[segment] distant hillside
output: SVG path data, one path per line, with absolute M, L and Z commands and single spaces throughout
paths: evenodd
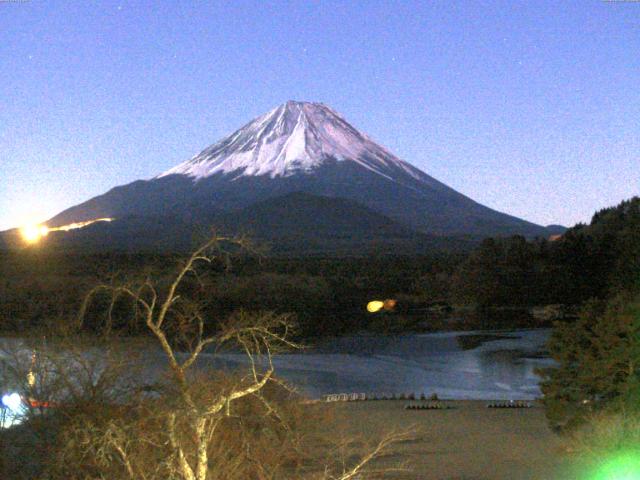
M 549 237 L 557 235 L 561 235 L 565 232 L 567 231 L 567 227 L 561 225 L 557 225 L 553 224 L 552 225 L 548 225 L 545 227 L 546 229 Z
M 462 237 L 438 237 L 417 232 L 355 202 L 346 199 L 318 196 L 300 192 L 293 193 L 263 201 L 240 210 L 219 216 L 213 221 L 219 229 L 233 233 L 245 233 L 250 237 L 268 243 L 273 253 L 314 253 L 358 255 L 369 252 L 406 254 L 423 253 L 435 250 L 460 250 L 469 249 L 479 241 Z

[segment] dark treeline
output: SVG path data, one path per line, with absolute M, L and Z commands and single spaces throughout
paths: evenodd
M 185 283 L 183 288 L 190 289 L 190 294 L 206 304 L 212 318 L 221 318 L 239 309 L 269 311 L 294 314 L 303 336 L 335 335 L 367 327 L 372 318 L 364 308 L 371 299 L 395 298 L 399 295 L 429 301 L 440 301 L 448 299 L 448 283 L 455 269 L 465 257 L 461 254 L 444 254 L 435 256 L 403 257 L 384 256 L 361 258 L 274 258 L 235 256 L 228 261 L 223 257 L 209 266 L 208 274 Z M 142 254 L 138 255 L 126 254 L 85 255 L 52 253 L 33 249 L 0 255 L 0 324 L 5 331 L 20 331 L 62 316 L 69 317 L 76 314 L 84 296 L 94 285 L 153 275 L 167 284 L 181 258 L 173 256 Z M 117 305 L 115 313 L 121 312 L 124 317 L 132 310 L 124 305 Z M 94 310 L 104 312 L 106 299 L 97 303 Z
M 586 422 L 594 422 L 584 435 L 596 444 L 605 432 L 614 432 L 608 443 L 621 447 L 630 442 L 636 447 L 637 422 L 640 417 L 640 276 L 640 198 L 634 198 L 615 207 L 597 212 L 589 226 L 577 226 L 565 236 L 566 248 L 572 247 L 579 255 L 574 263 L 575 273 L 585 275 L 574 291 L 593 296 L 582 305 L 577 320 L 568 320 L 556 322 L 548 346 L 550 355 L 557 363 L 556 367 L 542 370 L 543 380 L 541 385 L 547 416 L 552 427 L 559 430 L 574 430 Z
M 640 199 L 636 197 L 617 206 L 601 210 L 595 214 L 589 225 L 579 224 L 569 230 L 556 240 L 540 239 L 527 242 L 522 236 L 502 239 L 486 239 L 458 268 L 452 280 L 452 297 L 482 306 L 515 305 L 537 305 L 558 304 L 579 305 L 592 298 L 605 298 L 619 291 L 634 289 L 640 280 Z

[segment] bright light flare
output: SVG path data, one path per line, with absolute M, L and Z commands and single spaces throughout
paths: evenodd
M 384 303 L 383 308 L 388 311 L 390 311 L 394 309 L 396 305 L 397 301 L 394 299 L 388 299 L 384 301 Z
M 370 313 L 375 313 L 379 311 L 384 308 L 384 301 L 375 300 L 374 301 L 370 301 L 367 305 L 367 311 Z
M 30 244 L 36 243 L 40 241 L 43 237 L 47 236 L 49 232 L 49 228 L 44 225 L 31 224 L 33 225 L 26 225 L 21 229 L 21 233 L 25 241 Z
M 97 222 L 110 222 L 114 220 L 113 218 L 101 218 L 97 219 L 73 223 L 57 227 L 52 227 L 50 228 L 44 225 L 36 224 L 30 224 L 25 226 L 20 229 L 21 234 L 24 240 L 28 244 L 33 244 L 37 243 L 49 234 L 49 232 L 56 231 L 66 231 L 83 228 Z
M 0 428 L 9 428 L 20 423 L 25 419 L 26 407 L 19 393 L 14 392 L 2 395 L 0 399 L 1 406 L 0 413 Z
M 100 218 L 92 220 L 82 222 L 78 222 L 53 228 L 50 230 L 57 231 L 67 231 L 75 229 L 83 228 L 94 223 L 99 222 L 110 222 L 114 220 L 113 218 L 109 218 L 105 217 L 106 218 Z

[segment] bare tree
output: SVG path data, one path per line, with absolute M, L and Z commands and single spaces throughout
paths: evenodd
M 211 263 L 219 255 L 218 242 L 231 240 L 214 237 L 193 252 L 165 287 L 161 288 L 149 278 L 137 283 L 96 286 L 86 297 L 80 310 L 78 328 L 82 325 L 95 297 L 106 292 L 110 298 L 103 331 L 105 337 L 113 335 L 113 308 L 121 298 L 128 298 L 134 305 L 139 319 L 156 342 L 168 367 L 165 378 L 152 388 L 139 385 L 131 390 L 125 402 L 109 401 L 73 417 L 60 434 L 58 454 L 55 464 L 60 476 L 67 478 L 102 478 L 208 480 L 299 478 L 330 480 L 354 480 L 380 474 L 382 470 L 366 469 L 392 444 L 408 437 L 406 433 L 388 435 L 363 455 L 353 457 L 354 444 L 342 443 L 340 453 L 325 443 L 321 451 L 333 457 L 317 469 L 318 456 L 307 452 L 309 431 L 318 428 L 318 423 L 306 423 L 298 402 L 291 402 L 292 389 L 276 377 L 271 355 L 280 349 L 300 347 L 291 338 L 293 325 L 289 316 L 270 313 L 254 314 L 242 311 L 223 321 L 217 321 L 214 328 L 200 305 L 189 298 L 185 283 L 192 280 L 203 284 L 198 265 Z M 232 347 L 245 355 L 247 367 L 243 374 L 230 374 L 220 371 L 205 372 L 201 360 L 206 352 L 226 351 Z M 85 466 L 84 471 L 70 470 L 80 464 Z

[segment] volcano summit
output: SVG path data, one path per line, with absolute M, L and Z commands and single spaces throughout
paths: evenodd
M 193 158 L 163 173 L 160 177 L 173 174 L 188 175 L 199 180 L 218 173 L 231 174 L 235 177 L 267 175 L 272 178 L 291 176 L 300 173 L 311 174 L 326 161 L 351 161 L 392 181 L 399 173 L 398 169 L 422 181 L 430 178 L 409 164 L 402 161 L 358 131 L 333 110 L 324 104 L 289 101 L 246 125 L 234 133 L 208 148 Z
M 264 227 L 273 221 L 282 224 L 283 218 L 267 218 L 271 210 L 262 204 L 280 197 L 286 199 L 278 204 L 278 217 L 296 209 L 296 201 L 303 200 L 300 206 L 309 205 L 310 197 L 320 197 L 326 208 L 344 209 L 345 216 L 362 208 L 373 214 L 365 217 L 381 216 L 388 228 L 391 222 L 402 230 L 437 236 L 466 235 L 475 237 L 517 234 L 529 236 L 549 236 L 546 228 L 485 207 L 438 181 L 395 155 L 352 126 L 340 115 L 325 104 L 289 101 L 252 121 L 190 159 L 148 180 L 141 180 L 118 187 L 58 214 L 46 224 L 51 227 L 99 218 L 158 217 L 170 218 L 182 224 L 223 225 L 251 229 L 252 222 L 241 226 L 241 218 L 252 218 Z M 346 224 L 360 220 L 345 217 L 341 221 Z M 345 201 L 357 204 L 357 208 L 345 208 Z M 308 218 L 309 228 L 321 219 Z M 260 213 L 260 219 L 250 213 L 255 207 Z M 303 213 L 296 211 L 297 227 Z

